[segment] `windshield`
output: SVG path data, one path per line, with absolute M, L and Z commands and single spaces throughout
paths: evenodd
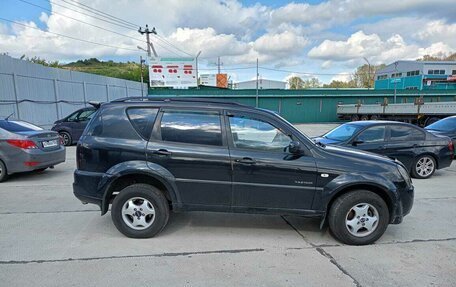
M 0 121 L 0 128 L 2 128 L 10 132 L 19 132 L 38 131 L 43 129 L 39 127 L 27 122 L 21 121 L 8 121 L 4 120 L 6 121 Z
M 331 140 L 340 141 L 344 141 L 350 138 L 358 131 L 363 128 L 362 126 L 350 124 L 344 124 L 330 131 L 324 135 L 323 136 L 323 137 Z
M 456 117 L 452 117 L 450 118 L 446 118 L 436 122 L 426 127 L 426 129 L 441 131 L 447 132 L 451 132 L 456 130 Z

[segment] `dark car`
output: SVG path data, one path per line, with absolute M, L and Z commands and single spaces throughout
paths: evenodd
M 28 122 L 17 120 L 2 119 L 0 122 L 0 182 L 6 180 L 9 175 L 16 173 L 36 170 L 41 171 L 47 168 L 56 165 L 65 161 L 65 149 L 58 134 L 53 131 L 45 130 Z
M 456 116 L 452 116 L 440 120 L 424 128 L 428 131 L 436 135 L 449 137 L 452 141 L 454 147 L 456 144 Z M 456 149 L 455 152 L 456 154 Z
M 78 110 L 69 115 L 62 119 L 55 122 L 51 130 L 58 132 L 62 138 L 65 146 L 71 145 L 77 142 L 79 139 L 87 124 L 95 111 L 95 107 L 87 107 Z
M 173 98 L 164 100 L 152 99 L 142 101 L 138 99 L 125 99 L 103 104 L 88 125 L 77 146 L 77 169 L 74 175 L 73 193 L 84 203 L 99 204 L 102 215 L 107 213 L 110 203 L 112 220 L 120 232 L 129 237 L 139 238 L 152 237 L 161 231 L 167 223 L 170 211 L 210 211 L 298 215 L 322 219 L 322 225 L 327 221 L 335 237 L 348 244 L 368 244 L 377 240 L 384 232 L 389 224 L 399 224 L 412 207 L 414 192 L 410 177 L 403 165 L 392 159 L 351 149 L 318 145 L 285 120 L 273 112 L 237 104 L 206 100 Z
M 353 147 L 358 149 L 383 155 L 397 159 L 403 163 L 412 176 L 423 179 L 431 177 L 436 169 L 446 168 L 452 164 L 454 146 L 449 137 L 437 136 L 419 127 L 405 123 L 390 121 L 361 121 L 347 123 L 339 126 L 320 137 L 315 138 L 315 140 L 322 143 L 347 147 Z

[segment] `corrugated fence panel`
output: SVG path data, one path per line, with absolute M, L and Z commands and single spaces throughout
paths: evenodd
M 19 118 L 46 127 L 50 127 L 56 119 L 61 118 L 80 108 L 85 106 L 84 101 L 94 101 L 107 102 L 108 91 L 111 100 L 123 97 L 141 95 L 141 83 L 62 69 L 48 67 L 9 57 L 5 55 L 0 55 L 0 116 L 6 116 L 14 112 L 13 118 Z M 147 95 L 147 84 L 143 84 L 144 95 Z

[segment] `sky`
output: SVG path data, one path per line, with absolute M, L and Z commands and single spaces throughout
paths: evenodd
M 227 73 L 234 82 L 254 79 L 256 75 L 256 62 L 258 58 L 260 77 L 264 79 L 283 80 L 296 75 L 303 78 L 316 77 L 325 84 L 333 80 L 348 80 L 355 69 L 368 61 L 372 64 L 391 63 L 398 60 L 413 60 L 426 55 L 438 55 L 456 52 L 456 9 L 455 0 L 339 0 L 319 1 L 247 0 L 166 0 L 0 0 L 0 53 L 7 53 L 15 58 L 23 55 L 67 62 L 94 57 L 104 60 L 129 61 L 139 62 L 139 57 L 146 54 L 136 46 L 145 47 L 145 37 L 137 32 L 137 26 L 155 27 L 158 35 L 151 37 L 159 56 L 187 57 L 202 52 L 199 60 L 200 74 L 217 72 L 217 57 L 221 57 L 222 71 Z M 97 8 L 97 15 L 82 9 Z M 117 17 L 108 19 L 101 12 Z

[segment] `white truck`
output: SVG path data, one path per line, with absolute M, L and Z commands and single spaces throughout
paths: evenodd
M 385 102 L 381 104 L 346 104 L 337 106 L 337 114 L 339 119 L 355 121 L 362 120 L 378 120 L 382 119 L 387 120 L 393 120 L 409 122 L 422 126 L 426 126 L 433 123 L 442 118 L 453 115 L 456 115 L 456 101 L 450 102 L 430 102 L 426 103 L 421 99 L 419 99 L 413 103 L 409 103 L 389 104 Z

